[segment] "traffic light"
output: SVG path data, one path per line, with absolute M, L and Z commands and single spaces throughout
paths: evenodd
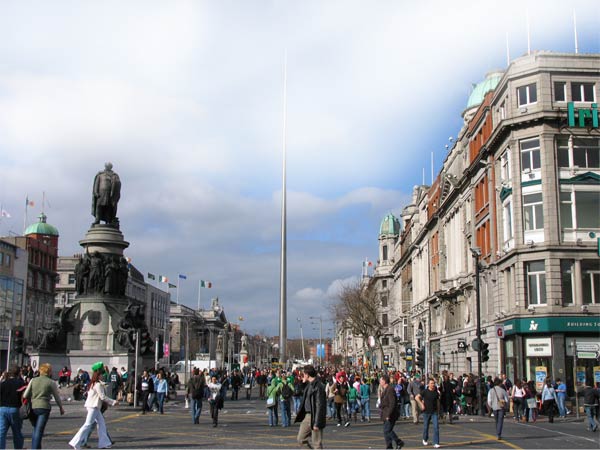
M 482 362 L 487 362 L 489 359 L 489 344 L 483 341 L 481 343 L 481 352 Z
M 415 361 L 415 365 L 419 368 L 423 369 L 425 366 L 425 349 L 423 348 L 417 348 L 416 350 Z
M 20 327 L 15 327 L 13 330 L 13 348 L 16 353 L 20 354 L 24 353 L 24 328 L 19 326 Z
M 163 336 L 161 335 L 159 335 L 158 340 L 158 353 L 157 355 L 158 359 L 162 359 L 164 355 L 164 349 Z
M 147 330 L 140 332 L 140 354 L 145 354 L 151 351 L 153 342 L 149 332 Z

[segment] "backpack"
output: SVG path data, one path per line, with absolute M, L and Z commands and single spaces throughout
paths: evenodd
M 282 388 L 281 393 L 282 398 L 286 400 L 290 399 L 293 394 L 293 392 L 292 390 L 287 383 L 284 383 Z
M 303 395 L 303 385 L 300 383 L 296 383 L 294 386 L 294 396 L 299 397 Z

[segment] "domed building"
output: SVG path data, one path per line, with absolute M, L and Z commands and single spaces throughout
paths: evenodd
M 499 83 L 503 75 L 503 71 L 498 70 L 487 73 L 484 80 L 475 85 L 468 99 L 466 107 L 462 114 L 463 119 L 467 122 L 472 119 L 478 107 L 482 104 L 487 93 L 495 90 Z
M 42 212 L 38 217 L 38 222 L 28 226 L 24 233 L 24 235 L 40 241 L 52 247 L 58 248 L 58 243 L 59 233 L 57 228 L 47 222 L 47 216 Z
M 394 246 L 400 234 L 401 226 L 399 219 L 395 217 L 392 213 L 388 213 L 383 219 L 380 226 L 379 239 L 379 257 L 377 266 L 383 266 L 393 264 L 393 252 Z

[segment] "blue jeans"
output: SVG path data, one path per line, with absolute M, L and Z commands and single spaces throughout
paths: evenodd
M 280 402 L 281 407 L 282 425 L 284 427 L 288 427 L 290 426 L 291 418 L 291 409 L 290 411 L 291 405 L 290 400 L 283 400 L 284 399 L 280 400 Z
M 269 426 L 277 426 L 278 424 L 278 411 L 277 404 L 276 402 L 274 407 L 268 408 L 269 414 Z
M 297 414 L 300 407 L 301 406 L 302 396 L 295 396 L 293 397 L 294 407 L 294 414 Z
M 199 422 L 199 418 L 201 414 L 202 406 L 202 399 L 192 399 L 194 398 L 190 399 L 190 409 L 193 421 L 193 424 L 198 424 Z
M 31 449 L 41 449 L 42 440 L 46 425 L 49 419 L 50 409 L 36 408 L 32 410 L 37 417 L 36 424 L 33 430 L 32 435 L 32 442 Z
M 0 449 L 6 449 L 6 438 L 9 427 L 12 431 L 13 439 L 13 444 L 15 449 L 23 449 L 24 439 L 22 433 L 22 420 L 19 414 L 19 408 L 13 407 L 0 407 Z
M 557 397 L 558 402 L 559 416 L 564 418 L 567 414 L 567 410 L 565 404 L 565 396 L 561 394 L 558 394 Z
M 439 444 L 439 420 L 438 413 L 429 413 L 423 412 L 424 425 L 423 432 L 423 438 L 422 436 L 423 441 L 428 441 L 429 437 L 429 425 L 431 421 L 433 424 L 433 445 Z
M 498 410 L 494 410 L 494 415 L 496 427 L 496 431 L 497 437 L 501 437 L 502 434 L 505 411 L 504 409 L 500 409 Z
M 366 419 L 370 420 L 371 416 L 370 409 L 370 400 L 371 399 L 367 398 L 365 399 L 361 399 L 361 416 L 363 420 Z
M 330 418 L 335 418 L 336 416 L 336 411 L 333 397 L 332 397 L 327 400 L 328 414 Z
M 158 402 L 158 408 L 160 413 L 163 414 L 164 412 L 164 405 L 166 394 L 166 392 L 157 392 L 156 394 Z
M 594 419 L 594 417 L 596 413 L 595 408 L 596 410 L 596 406 L 585 406 L 584 408 L 588 421 L 589 426 L 591 430 L 593 430 L 597 429 L 597 425 Z

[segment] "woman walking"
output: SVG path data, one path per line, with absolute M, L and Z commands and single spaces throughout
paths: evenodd
M 546 378 L 546 383 L 542 391 L 542 395 L 541 399 L 542 403 L 542 407 L 545 412 L 548 416 L 549 423 L 552 423 L 554 420 L 554 410 L 557 403 L 557 398 L 555 390 L 553 386 L 550 378 Z
M 105 421 L 101 411 L 103 401 L 111 406 L 118 405 L 119 402 L 108 397 L 105 392 L 104 383 L 100 380 L 104 369 L 100 369 L 93 372 L 85 405 L 87 412 L 87 416 L 85 422 L 68 444 L 75 449 L 81 449 L 87 438 L 95 423 L 98 425 L 98 442 L 99 448 L 110 448 L 112 443 L 107 433 Z
M 40 366 L 39 371 L 40 375 L 32 379 L 28 385 L 23 395 L 24 398 L 30 399 L 33 413 L 36 418 L 36 423 L 32 435 L 32 449 L 40 449 L 45 428 L 51 412 L 50 398 L 53 397 L 60 410 L 60 414 L 64 416 L 64 410 L 56 383 L 52 379 L 52 365 L 45 363 Z
M 155 388 L 158 404 L 159 413 L 164 415 L 164 406 L 165 398 L 168 392 L 168 383 L 162 370 L 158 372 L 156 385 Z
M 223 404 L 223 396 L 221 392 L 222 386 L 218 381 L 216 376 L 212 376 L 211 381 L 208 385 L 209 393 L 209 401 L 211 417 L 213 421 L 213 427 L 218 427 L 218 411 L 222 408 Z
M 267 390 L 267 404 L 269 415 L 269 427 L 278 426 L 278 414 L 279 392 L 277 378 L 273 377 L 270 385 Z
M 511 398 L 512 396 L 514 418 L 517 422 L 521 419 L 525 405 L 524 404 L 526 393 L 521 380 L 515 380 L 515 384 L 512 391 Z M 524 417 L 522 421 L 525 421 Z

